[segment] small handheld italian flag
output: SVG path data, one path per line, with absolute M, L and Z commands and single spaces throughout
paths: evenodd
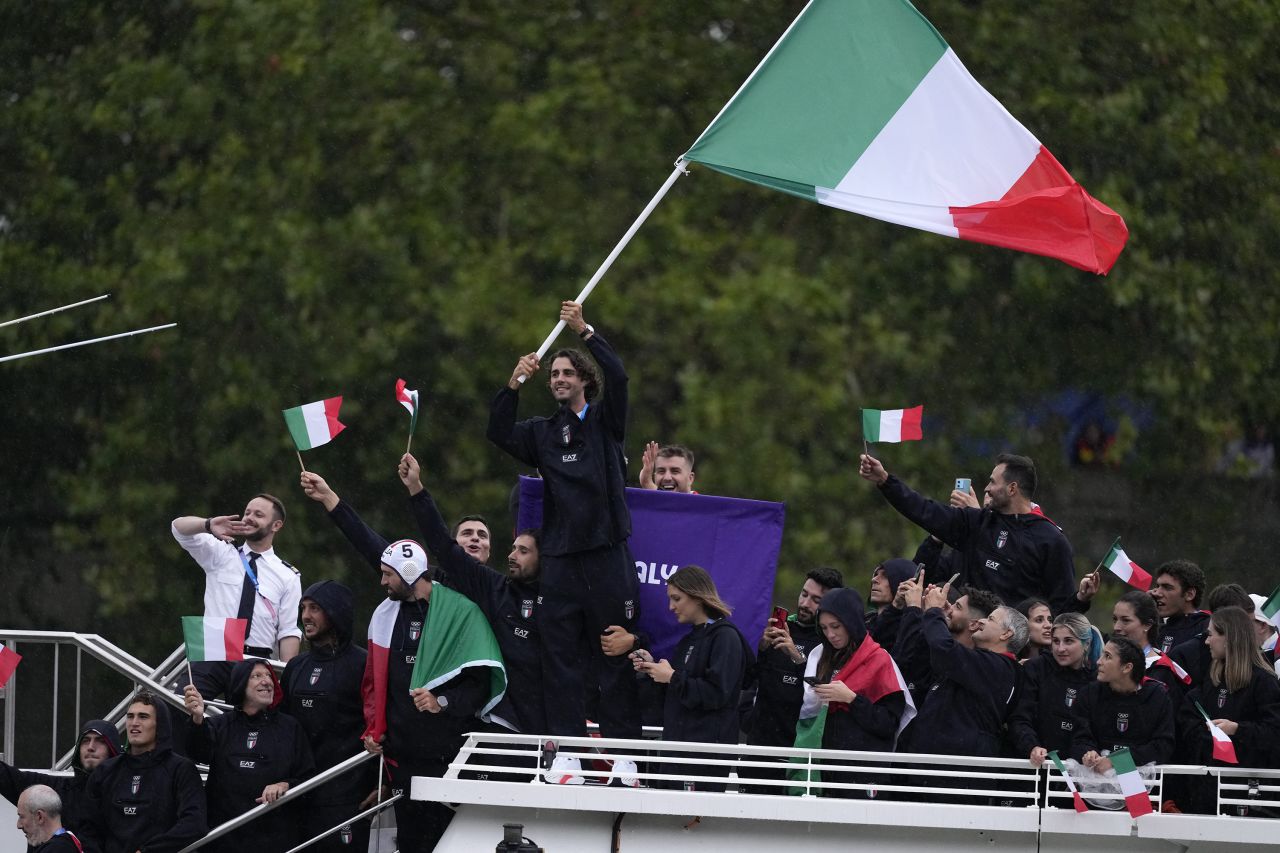
M 1239 764 L 1235 751 L 1233 743 L 1230 738 L 1219 726 L 1215 725 L 1200 703 L 1196 701 L 1195 706 L 1204 719 L 1212 738 L 1212 759 L 1226 763 Z
M 397 378 L 395 392 L 397 402 L 406 408 L 411 418 L 408 442 L 406 448 L 407 453 L 411 446 L 412 438 L 415 431 L 419 413 L 420 400 L 418 390 L 407 389 L 405 380 Z
M 248 624 L 247 619 L 215 617 L 185 616 L 181 618 L 188 662 L 213 661 L 240 661 L 244 659 L 244 649 Z
M 1136 818 L 1153 812 L 1147 789 L 1134 763 L 1129 748 L 1121 747 L 1110 754 L 1109 758 L 1116 773 L 1121 792 L 1125 799 L 1127 808 L 1131 817 Z
M 1262 612 L 1268 619 L 1273 626 L 1280 630 L 1280 584 L 1271 593 L 1269 597 L 1261 604 L 1260 608 Z
M 1072 793 L 1074 808 L 1079 813 L 1089 812 L 1089 810 L 1077 788 L 1074 781 L 1061 761 L 1057 751 L 1048 752 L 1048 756 L 1061 774 L 1068 789 Z
M 1151 575 L 1130 559 L 1126 553 L 1119 546 L 1120 537 L 1117 537 L 1109 552 L 1102 562 L 1103 566 L 1124 581 L 1135 588 L 1144 591 L 1149 590 L 1152 580 Z
M 886 442 L 895 443 L 911 440 L 922 440 L 921 424 L 923 406 L 917 406 L 912 408 L 891 410 L 861 409 L 864 438 L 866 442 Z
M 283 415 L 292 438 L 299 453 L 299 461 L 302 465 L 300 450 L 309 450 L 327 443 L 339 434 L 345 427 L 338 419 L 339 413 L 343 398 L 340 396 L 306 404 L 295 408 L 283 410 Z
M 1170 670 L 1186 685 L 1190 685 L 1192 681 L 1190 674 L 1173 660 L 1168 654 L 1162 652 L 1159 657 L 1151 660 L 1148 664 L 1148 668 L 1155 666 L 1162 666 Z

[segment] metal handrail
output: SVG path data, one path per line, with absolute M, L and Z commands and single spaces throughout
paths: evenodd
M 321 772 L 289 790 L 274 802 L 260 804 L 212 829 L 206 836 L 182 849 L 179 853 L 189 853 L 202 847 L 210 842 L 222 837 L 246 824 L 269 811 L 276 809 L 369 760 L 377 756 L 373 753 L 361 752 Z
M 378 815 L 403 798 L 404 794 L 396 794 L 388 799 L 382 801 L 360 813 L 344 820 L 301 844 L 290 849 L 287 853 L 296 853 L 314 844 L 320 840 L 338 831 L 343 827 L 360 820 Z

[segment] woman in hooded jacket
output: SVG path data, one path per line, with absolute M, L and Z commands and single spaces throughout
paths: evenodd
M 193 721 L 188 746 L 192 759 L 210 765 L 206 788 L 210 829 L 265 803 L 272 803 L 316 772 L 310 746 L 302 726 L 292 717 L 276 710 L 282 699 L 281 686 L 268 662 L 251 657 L 236 664 L 229 679 L 228 697 L 235 709 L 219 716 L 206 718 L 204 701 L 194 686 L 187 686 L 184 697 Z M 248 850 L 285 851 L 303 839 L 295 839 L 296 813 L 287 806 L 268 813 L 209 845 L 206 849 L 219 853 Z
M 739 733 L 739 698 L 753 653 L 739 629 L 728 618 L 732 608 L 720 598 L 713 581 L 705 569 L 691 564 L 677 570 L 668 580 L 669 608 L 679 622 L 692 628 L 678 643 L 670 659 L 654 660 L 650 651 L 642 649 L 630 654 L 635 668 L 663 693 L 663 740 L 737 744 Z M 703 766 L 671 764 L 662 771 L 673 775 L 728 776 L 729 765 Z M 724 792 L 724 784 L 694 780 L 683 783 L 667 782 L 659 787 L 683 787 L 687 790 Z M 682 757 L 695 757 L 694 753 L 675 753 Z
M 820 725 L 822 749 L 893 752 L 899 732 L 916 712 L 891 656 L 866 631 L 861 597 L 854 589 L 842 588 L 829 591 L 820 604 L 817 619 L 823 642 L 811 652 L 806 669 L 804 698 L 797 727 L 796 747 L 813 747 L 815 728 Z M 827 783 L 868 782 L 854 774 L 822 771 Z M 861 790 L 825 787 L 824 795 L 845 798 L 864 796 Z M 823 762 L 838 765 L 842 762 Z

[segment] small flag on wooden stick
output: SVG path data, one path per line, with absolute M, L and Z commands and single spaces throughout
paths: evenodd
M 395 392 L 397 401 L 409 412 L 411 419 L 408 441 L 406 447 L 406 454 L 410 450 L 413 435 L 415 431 L 419 413 L 420 399 L 418 390 L 407 389 L 405 380 L 397 379 Z
M 863 432 L 865 441 L 897 443 L 903 441 L 922 439 L 922 406 L 916 406 L 911 408 L 891 410 L 862 409 Z
M 343 398 L 339 396 L 284 410 L 283 415 L 298 452 L 299 461 L 303 471 L 306 470 L 299 451 L 312 449 L 327 443 L 339 434 L 345 427 L 338 419 L 339 413 Z
M 248 623 L 247 619 L 216 617 L 185 616 L 181 619 L 188 661 L 243 661 Z

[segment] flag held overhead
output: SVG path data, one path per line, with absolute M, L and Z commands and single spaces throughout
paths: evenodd
M 942 36 L 907 0 L 811 0 L 780 40 L 683 158 L 732 176 L 827 205 L 917 229 L 1055 258 L 1100 275 L 1111 269 L 1128 237 L 1122 217 L 1087 193 L 1043 145 L 971 76 Z
M 911 408 L 890 410 L 862 409 L 862 418 L 864 439 L 868 442 L 881 442 L 896 443 L 904 441 L 922 439 L 922 406 L 916 406 Z
M 1152 578 L 1148 572 L 1131 560 L 1120 546 L 1118 537 L 1103 561 L 1104 567 L 1131 586 L 1139 590 L 1146 591 L 1150 589 Z
M 338 421 L 339 412 L 343 398 L 339 396 L 284 410 L 283 414 L 290 433 L 298 450 L 309 450 L 327 443 L 339 434 L 346 427 Z

